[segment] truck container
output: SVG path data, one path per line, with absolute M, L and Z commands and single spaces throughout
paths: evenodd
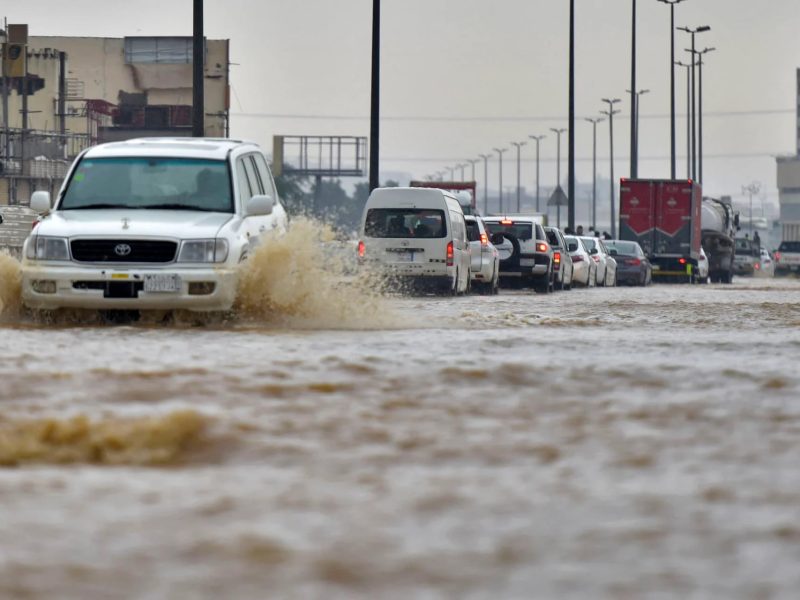
M 702 192 L 700 184 L 691 180 L 638 179 L 622 179 L 620 183 L 620 239 L 638 242 L 652 263 L 654 278 L 693 282 L 699 258 L 702 238 L 701 221 Z

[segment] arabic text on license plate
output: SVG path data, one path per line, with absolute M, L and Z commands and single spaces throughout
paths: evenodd
M 414 258 L 414 252 L 398 252 L 396 256 L 397 262 L 413 262 Z
M 144 277 L 144 292 L 176 292 L 180 290 L 181 281 L 179 275 L 169 274 L 146 274 Z

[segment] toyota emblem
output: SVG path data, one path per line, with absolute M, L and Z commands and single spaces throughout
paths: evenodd
M 115 245 L 114 250 L 115 254 L 121 257 L 129 256 L 132 250 L 131 245 L 122 243 Z

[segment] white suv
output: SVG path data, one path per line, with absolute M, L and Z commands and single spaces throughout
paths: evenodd
M 256 144 L 232 140 L 200 138 L 153 138 L 103 144 L 84 151 L 74 162 L 53 205 L 47 192 L 34 192 L 30 207 L 43 215 L 24 244 L 22 272 L 24 305 L 35 309 L 80 308 L 117 310 L 184 309 L 199 311 L 229 310 L 235 301 L 238 264 L 255 248 L 264 233 L 273 229 L 285 230 L 287 222 L 265 155 Z

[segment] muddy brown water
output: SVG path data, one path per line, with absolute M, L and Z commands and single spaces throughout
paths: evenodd
M 533 598 L 604 597 L 795 598 L 800 582 L 800 281 L 738 279 L 731 285 L 576 290 L 545 297 L 517 290 L 495 297 L 370 299 L 360 306 L 358 294 L 346 293 L 344 305 L 312 299 L 313 310 L 296 312 L 303 293 L 272 305 L 273 312 L 291 309 L 292 319 L 253 318 L 204 326 L 50 324 L 16 318 L 0 324 L 0 598 Z

